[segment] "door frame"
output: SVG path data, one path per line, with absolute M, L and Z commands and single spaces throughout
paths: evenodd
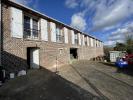
M 39 60 L 39 65 L 38 65 L 40 69 L 40 48 L 38 47 L 27 47 L 27 61 L 28 69 L 33 69 L 35 68 L 31 67 L 31 50 L 34 49 L 39 50 L 39 54 L 38 52 L 39 56 L 38 54 L 39 58 L 38 56 Z
M 69 55 L 72 53 L 70 51 L 73 49 L 77 50 L 76 51 L 77 58 L 74 59 L 76 60 L 77 59 L 78 61 L 79 57 L 79 48 L 75 48 L 73 47 L 69 49 Z M 70 55 L 70 60 L 72 60 L 71 57 Z

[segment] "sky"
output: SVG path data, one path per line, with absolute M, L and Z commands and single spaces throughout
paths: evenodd
M 111 46 L 115 45 L 116 42 L 120 42 L 123 43 L 126 37 L 129 36 L 133 35 L 133 0 L 16 0 L 16 1 L 34 9 L 44 14 L 62 22 L 78 29 L 84 32 L 96 37 L 104 42 L 104 45 Z

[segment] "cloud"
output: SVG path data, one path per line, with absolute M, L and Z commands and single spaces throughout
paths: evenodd
M 115 41 L 105 41 L 104 44 L 106 46 L 110 46 L 115 45 Z
M 20 3 L 24 5 L 28 5 L 28 4 L 32 3 L 33 0 L 15 0 L 15 1 Z
M 72 26 L 80 30 L 84 31 L 86 28 L 87 23 L 86 22 L 84 18 L 84 14 L 82 13 L 77 13 L 73 15 L 71 19 L 71 26 Z
M 84 15 L 85 15 L 84 18 L 86 18 L 86 22 L 89 24 L 92 23 L 90 24 L 92 24 L 90 28 L 91 28 L 90 31 L 99 31 L 104 30 L 104 31 L 112 29 L 118 27 L 119 24 L 123 22 L 122 21 L 129 17 L 133 15 L 133 0 L 66 0 L 66 1 L 65 5 L 66 4 L 68 8 L 71 8 L 82 7 L 80 8 L 86 12 Z M 88 21 L 87 19 L 90 19 L 91 19 L 91 23 L 90 21 L 90 20 Z M 90 17 L 90 13 L 92 13 L 92 14 Z M 75 15 L 74 13 L 72 17 Z M 81 12 L 80 10 L 79 13 Z
M 115 45 L 116 43 L 117 42 L 124 43 L 127 37 L 133 37 L 133 22 L 127 22 L 125 25 L 118 29 L 114 31 L 109 35 L 108 40 L 103 44 L 108 45 Z
M 37 9 L 38 5 L 38 0 L 15 0 L 15 1 L 27 6 L 30 6 L 30 4 L 33 9 Z
M 115 0 L 112 4 L 108 5 L 107 0 L 102 0 L 104 1 L 100 2 L 101 3 L 97 5 L 96 10 L 95 17 L 94 15 L 93 22 L 93 27 L 94 29 L 92 30 L 97 30 L 107 28 L 119 23 L 120 22 L 133 14 L 133 1 L 131 0 Z
M 69 8 L 74 8 L 78 6 L 78 4 L 77 0 L 66 0 L 65 5 Z

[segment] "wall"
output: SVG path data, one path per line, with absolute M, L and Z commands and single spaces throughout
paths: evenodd
M 59 66 L 61 65 L 68 64 L 70 60 L 70 48 L 78 48 L 78 59 L 80 60 L 85 59 L 89 60 L 92 58 L 99 56 L 103 54 L 103 48 L 101 47 L 98 48 L 94 47 L 78 45 L 72 45 L 71 32 L 71 30 L 68 31 L 68 36 L 69 42 L 68 44 L 62 43 L 57 43 L 51 42 L 51 38 L 50 27 L 48 30 L 49 35 L 47 36 L 49 37 L 47 42 L 39 40 L 31 40 L 19 39 L 11 37 L 11 31 L 9 22 L 10 24 L 11 22 L 11 11 L 10 7 L 6 6 L 3 6 L 3 21 L 2 19 L 3 25 L 3 33 L 4 31 L 3 40 L 3 50 L 4 50 L 2 54 L 2 63 L 4 67 L 8 70 L 8 72 L 16 71 L 17 72 L 19 70 L 26 69 L 28 68 L 27 61 L 27 48 L 30 47 L 37 47 L 41 50 L 39 51 L 40 57 L 40 66 L 51 70 L 54 71 L 56 70 L 57 65 Z M 62 53 L 60 55 L 60 49 L 62 49 Z

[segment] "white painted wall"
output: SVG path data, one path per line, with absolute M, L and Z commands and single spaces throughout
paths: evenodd
M 82 36 L 82 44 L 84 47 L 85 43 L 85 38 L 83 34 Z
M 50 22 L 50 28 L 51 36 L 51 40 L 52 42 L 56 42 L 56 24 L 52 22 Z
M 79 45 L 81 45 L 81 34 L 79 32 L 78 35 Z
M 89 46 L 89 37 L 87 35 L 87 46 Z
M 68 30 L 65 26 L 64 28 L 64 35 L 65 43 L 68 43 Z
M 110 51 L 110 61 L 112 62 L 116 62 L 117 57 L 122 57 L 119 55 L 123 53 L 120 51 Z
M 71 34 L 72 38 L 71 37 L 72 41 L 71 39 L 73 45 L 74 43 L 75 45 L 74 36 L 74 32 L 75 31 L 71 30 Z
M 48 25 L 47 20 L 43 19 L 41 19 L 41 39 L 45 41 L 48 41 Z
M 95 47 L 94 46 L 93 38 L 90 38 L 90 41 L 91 47 Z
M 22 10 L 12 7 L 11 10 L 11 36 L 17 38 L 23 38 L 23 17 Z

